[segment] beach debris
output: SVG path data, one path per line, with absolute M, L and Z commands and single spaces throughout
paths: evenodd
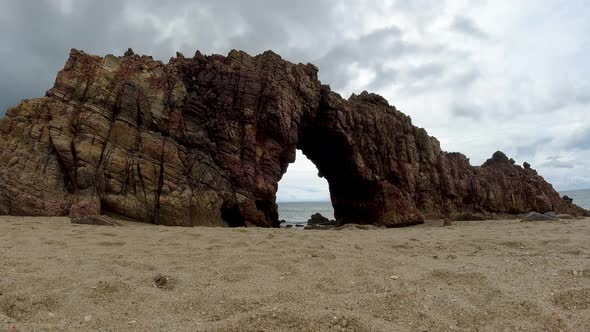
M 164 289 L 162 288 L 170 289 L 172 288 L 171 279 L 169 276 L 164 275 L 160 273 L 157 273 L 153 280 L 153 285 L 154 287 Z
M 394 280 L 398 280 L 400 277 L 397 275 L 393 275 L 389 277 L 391 278 L 390 279 Z
M 81 217 L 71 218 L 71 223 L 76 224 L 92 225 L 101 226 L 121 226 L 122 224 L 113 218 L 105 215 L 92 215 L 86 216 Z
M 557 215 L 553 216 L 552 214 L 543 214 L 536 212 L 531 212 L 527 214 L 526 214 L 521 221 L 521 222 L 542 221 L 558 221 Z

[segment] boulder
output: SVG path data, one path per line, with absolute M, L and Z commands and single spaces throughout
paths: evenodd
M 331 229 L 337 226 L 337 222 L 335 220 L 331 220 L 318 213 L 312 215 L 310 219 L 309 219 L 305 228 L 306 230 L 317 229 Z
M 560 220 L 556 217 L 551 216 L 546 214 L 542 214 L 537 212 L 530 212 L 523 217 L 521 221 L 523 222 L 540 221 L 557 221 Z
M 325 217 L 319 213 L 316 213 L 311 216 L 311 217 L 307 222 L 308 225 L 324 225 L 332 223 L 335 223 L 335 221 L 332 221 Z
M 551 211 L 549 212 L 545 212 L 544 214 L 553 218 L 558 218 L 558 216 L 556 212 Z

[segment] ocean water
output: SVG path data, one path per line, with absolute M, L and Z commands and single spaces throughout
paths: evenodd
M 277 202 L 278 205 L 279 219 L 291 224 L 303 224 L 307 222 L 313 214 L 318 213 L 329 219 L 334 219 L 334 211 L 331 202 Z
M 312 214 L 319 213 L 330 219 L 334 219 L 334 211 L 331 202 L 278 202 L 279 218 L 280 220 L 284 220 L 290 224 L 305 224 Z M 560 192 L 561 195 L 567 195 L 574 199 L 574 203 L 582 207 L 590 210 L 590 189 L 584 189 L 586 190 L 564 191 Z
M 574 200 L 574 204 L 578 205 L 586 209 L 590 209 L 590 189 L 583 189 L 585 190 L 565 191 L 560 192 L 560 194 L 568 196 Z

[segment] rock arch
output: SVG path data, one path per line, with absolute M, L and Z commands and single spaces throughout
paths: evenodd
M 346 223 L 369 223 L 390 226 L 413 225 L 426 218 L 441 217 L 457 212 L 506 213 L 553 210 L 561 213 L 588 214 L 584 210 L 566 201 L 531 168 L 517 166 L 501 152 L 480 167 L 472 167 L 463 154 L 442 152 L 437 140 L 412 124 L 410 118 L 397 110 L 380 96 L 364 92 L 345 100 L 318 80 L 316 66 L 290 63 L 270 51 L 254 57 L 237 50 L 226 55 L 205 56 L 198 52 L 191 59 L 179 54 L 166 64 L 128 50 L 122 58 L 110 55 L 99 58 L 73 49 L 65 66 L 44 98 L 23 101 L 0 121 L 0 214 L 33 215 L 82 215 L 113 213 L 142 221 L 170 225 L 278 226 L 276 195 L 278 182 L 300 148 L 328 181 L 337 220 Z

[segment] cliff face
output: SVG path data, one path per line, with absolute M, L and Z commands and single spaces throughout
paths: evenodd
M 0 214 L 27 215 L 68 215 L 77 216 L 114 213 L 142 221 L 170 225 L 278 226 L 275 198 L 278 183 L 299 148 L 314 162 L 329 184 L 336 217 L 339 221 L 397 226 L 420 223 L 424 217 L 439 217 L 459 212 L 514 213 L 554 211 L 579 215 L 588 212 L 561 199 L 556 191 L 531 169 L 516 166 L 500 152 L 481 167 L 472 167 L 462 154 L 441 152 L 438 141 L 412 125 L 410 119 L 377 95 L 365 93 L 345 100 L 319 83 L 316 66 L 289 63 L 270 51 L 255 57 L 234 50 L 226 57 L 217 55 L 186 58 L 179 54 L 167 64 L 128 51 L 123 57 L 107 56 L 103 58 L 72 50 L 69 59 L 45 98 L 23 101 L 0 121 Z

